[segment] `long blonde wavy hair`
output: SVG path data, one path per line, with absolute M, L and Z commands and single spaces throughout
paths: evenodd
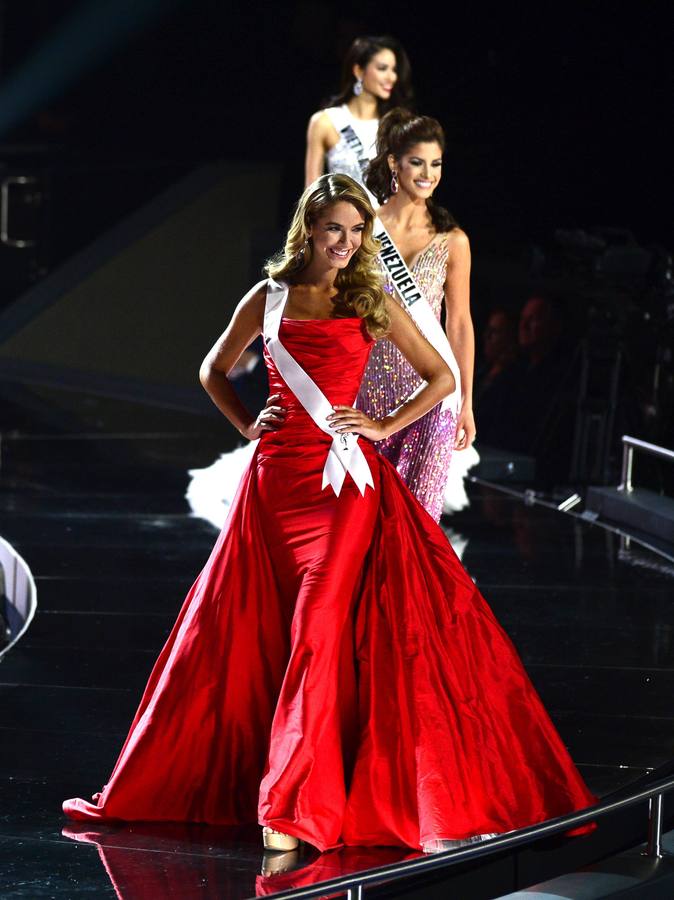
M 282 252 L 268 261 L 264 271 L 275 280 L 293 283 L 301 280 L 301 273 L 311 261 L 313 248 L 308 229 L 336 202 L 349 202 L 363 215 L 364 225 L 361 245 L 344 269 L 339 270 L 335 280 L 337 295 L 335 299 L 335 316 L 341 318 L 356 315 L 364 320 L 368 332 L 375 338 L 382 337 L 390 328 L 390 319 L 386 309 L 382 275 L 375 261 L 381 248 L 373 236 L 375 214 L 365 191 L 356 181 L 344 174 L 328 174 L 320 177 L 305 189 L 296 207 Z

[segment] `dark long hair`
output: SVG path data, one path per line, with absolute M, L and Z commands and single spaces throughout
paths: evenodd
M 385 35 L 383 36 L 367 36 L 355 38 L 343 60 L 342 75 L 339 92 L 325 102 L 324 107 L 341 106 L 354 96 L 353 89 L 356 80 L 353 71 L 355 65 L 365 68 L 374 56 L 382 50 L 389 49 L 395 54 L 397 78 L 389 100 L 378 99 L 378 114 L 380 118 L 389 110 L 395 107 L 412 108 L 414 97 L 411 81 L 411 69 L 408 57 L 402 45 L 393 37 Z
M 406 109 L 396 108 L 391 110 L 382 118 L 377 132 L 376 155 L 369 163 L 364 181 L 381 205 L 391 196 L 391 173 L 388 161 L 389 154 L 400 161 L 413 145 L 424 142 L 437 142 L 444 153 L 445 147 L 445 136 L 441 125 L 436 119 L 425 116 L 418 116 Z M 428 198 L 426 203 L 435 230 L 439 233 L 449 232 L 458 224 L 448 211 Z

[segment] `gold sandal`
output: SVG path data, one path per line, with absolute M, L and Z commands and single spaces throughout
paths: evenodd
M 268 826 L 262 828 L 263 843 L 264 849 L 284 852 L 296 850 L 299 845 L 299 839 L 291 835 L 275 830 Z

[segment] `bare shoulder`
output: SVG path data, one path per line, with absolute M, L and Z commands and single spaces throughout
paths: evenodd
M 467 235 L 461 228 L 457 227 L 447 234 L 447 245 L 448 249 L 447 264 L 447 277 L 451 274 L 460 274 L 469 271 L 471 266 L 471 254 L 470 243 Z
M 257 307 L 265 305 L 267 293 L 267 282 L 265 280 L 253 288 L 249 295 L 249 301 L 252 306 Z
M 456 227 L 447 233 L 447 243 L 451 253 L 457 256 L 470 254 L 470 241 L 465 231 L 459 227 Z
M 249 290 L 239 303 L 237 309 L 237 315 L 256 321 L 262 322 L 265 308 L 267 292 L 267 279 L 264 279 Z
M 308 133 L 313 136 L 318 138 L 322 138 L 328 135 L 334 128 L 328 114 L 324 108 L 316 112 L 310 117 L 308 127 Z

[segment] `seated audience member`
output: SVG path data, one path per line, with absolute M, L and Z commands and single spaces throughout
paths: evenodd
M 478 370 L 476 381 L 476 397 L 480 396 L 516 361 L 518 348 L 517 339 L 517 328 L 510 314 L 505 309 L 495 308 L 490 313 L 482 337 L 482 363 Z
M 510 314 L 502 308 L 495 308 L 489 314 L 482 336 L 482 358 L 476 374 L 475 403 L 475 412 L 480 444 L 511 450 L 509 439 L 513 413 L 511 406 L 516 402 L 516 382 L 512 374 L 518 360 L 517 324 Z
M 576 378 L 572 373 L 573 347 L 567 344 L 564 310 L 559 301 L 542 294 L 533 294 L 526 302 L 521 310 L 518 329 L 519 356 L 516 362 L 501 371 L 476 402 L 478 431 L 483 444 L 535 456 L 540 479 L 550 483 L 564 480 L 568 469 L 573 433 Z

